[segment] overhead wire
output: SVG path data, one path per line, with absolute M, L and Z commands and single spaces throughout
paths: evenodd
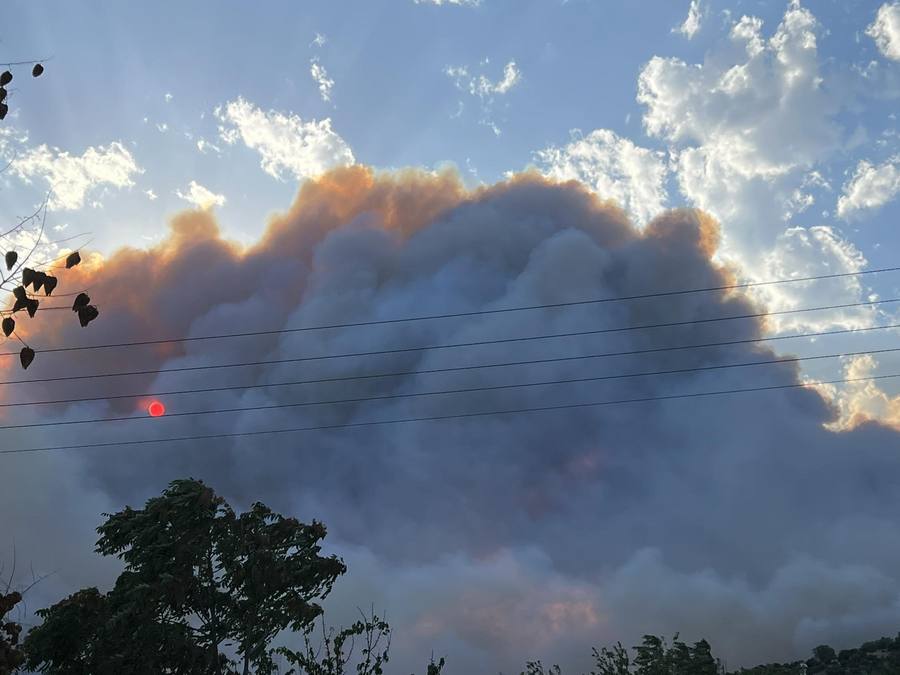
M 624 356 L 631 356 L 674 351 L 735 345 L 863 332 L 900 328 L 899 323 L 880 326 L 813 332 L 790 335 L 720 341 L 686 345 L 681 345 L 555 357 L 491 364 L 483 364 L 396 373 L 380 376 L 403 375 L 414 375 L 429 372 L 450 372 L 456 370 L 468 370 L 492 367 L 500 367 Z M 0 382 L 4 385 L 84 379 L 167 373 L 303 362 L 357 356 L 367 356 L 460 347 L 532 339 L 544 339 L 586 334 L 584 332 L 568 333 L 499 340 L 414 347 L 397 349 L 314 356 L 308 356 L 240 363 L 217 364 L 114 373 L 79 375 L 16 381 Z M 199 393 L 219 390 L 216 388 L 205 388 L 186 392 L 167 392 L 118 396 L 101 396 L 24 402 L 0 403 L 0 408 L 21 406 L 84 402 L 117 398 L 127 398 L 168 395 L 176 393 Z M 362 376 L 344 377 L 344 379 L 358 379 Z
M 513 383 L 421 392 L 405 392 L 381 395 L 327 400 L 319 400 L 197 411 L 187 411 L 166 413 L 165 418 L 247 412 L 265 410 L 378 401 L 420 397 L 469 393 L 569 384 L 698 372 L 802 362 L 806 361 L 900 352 L 899 347 L 821 355 L 715 365 L 631 373 L 560 379 L 521 383 Z M 0 430 L 46 427 L 155 419 L 141 415 L 135 416 L 95 418 L 5 425 L 0 425 Z M 276 385 L 254 385 L 255 387 L 282 386 L 295 383 L 280 383 Z M 223 390 L 217 388 L 198 390 L 203 392 Z M 247 389 L 252 387 L 233 387 L 237 389 Z
M 425 422 L 532 413 L 660 401 L 709 397 L 747 393 L 791 389 L 856 382 L 881 380 L 900 377 L 898 373 L 893 374 L 813 382 L 808 382 L 679 394 L 540 406 L 524 408 L 493 410 L 450 414 L 340 423 L 282 429 L 249 431 L 149 439 L 135 439 L 106 442 L 49 446 L 30 448 L 0 449 L 0 455 L 8 455 L 54 451 L 90 449 L 188 441 L 206 440 L 316 431 L 346 429 L 397 424 Z
M 725 285 L 712 287 L 666 291 L 632 295 L 589 299 L 583 300 L 437 314 L 297 327 L 259 331 L 124 342 L 96 345 L 61 347 L 39 350 L 43 353 L 76 351 L 187 342 L 192 341 L 323 330 L 380 325 L 430 320 L 467 317 L 607 303 L 708 292 L 738 289 L 769 285 L 839 278 L 898 271 L 900 266 L 852 272 Z M 781 312 L 770 312 L 753 315 L 760 316 L 792 313 L 799 311 L 815 311 L 815 307 L 809 310 L 785 310 Z M 851 303 L 844 305 L 834 305 L 829 308 L 860 306 L 882 302 L 877 300 L 863 303 Z M 5 352 L 1 356 L 17 356 L 18 352 Z

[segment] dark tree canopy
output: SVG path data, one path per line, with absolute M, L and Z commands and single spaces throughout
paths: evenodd
M 104 667 L 126 673 L 124 659 L 135 659 L 133 666 L 159 673 L 235 673 L 221 646 L 232 644 L 246 672 L 273 672 L 270 642 L 282 629 L 303 630 L 323 611 L 315 600 L 327 596 L 335 580 L 347 569 L 336 556 L 321 556 L 319 542 L 327 535 L 323 525 L 314 521 L 310 525 L 276 514 L 259 502 L 239 517 L 212 489 L 195 480 L 175 480 L 161 496 L 149 500 L 143 509 L 127 508 L 108 517 L 98 530 L 97 552 L 121 558 L 126 567 L 108 594 L 87 588 L 40 613 L 45 623 L 29 632 L 26 642 L 30 668 L 62 673 L 100 672 Z

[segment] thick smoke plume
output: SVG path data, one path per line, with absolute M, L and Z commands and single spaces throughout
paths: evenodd
M 432 651 L 449 656 L 453 672 L 518 672 L 531 657 L 583 669 L 594 644 L 635 641 L 643 632 L 681 632 L 685 640 L 707 637 L 732 666 L 757 660 L 793 658 L 825 640 L 838 647 L 896 631 L 900 614 L 900 433 L 871 422 L 838 434 L 823 428 L 836 413 L 815 390 L 785 389 L 761 393 L 315 432 L 2 457 L 0 506 L 21 557 L 57 574 L 30 599 L 34 609 L 85 583 L 108 584 L 116 565 L 97 562 L 90 552 L 101 511 L 141 502 L 176 477 L 201 477 L 239 507 L 256 500 L 328 526 L 331 549 L 343 554 L 350 569 L 329 603 L 333 621 L 351 620 L 357 604 L 384 609 L 395 628 L 393 667 L 409 673 Z M 186 212 L 172 219 L 169 237 L 153 250 L 122 249 L 107 259 L 91 256 L 65 280 L 69 288 L 88 287 L 103 315 L 84 332 L 66 312 L 44 312 L 31 335 L 40 348 L 240 332 L 551 303 L 729 284 L 733 275 L 711 262 L 720 235 L 716 222 L 698 211 L 671 211 L 637 230 L 620 209 L 573 183 L 557 184 L 530 174 L 468 192 L 453 173 L 380 173 L 355 165 L 304 183 L 292 208 L 272 221 L 259 243 L 246 249 L 222 239 L 210 212 Z M 432 369 L 762 337 L 762 322 L 745 320 L 470 347 L 220 369 L 4 386 L 4 402 L 91 397 L 408 371 L 414 375 L 162 397 L 171 413 L 689 368 L 776 358 L 765 342 L 432 374 Z M 742 294 L 718 292 L 439 320 L 79 352 L 39 353 L 26 378 L 183 367 L 340 354 L 706 318 L 761 311 Z M 797 383 L 800 369 L 788 364 L 423 397 L 97 424 L 4 430 L 3 448 L 30 447 L 336 424 Z M 3 425 L 139 414 L 149 399 L 105 399 L 74 404 L 3 409 Z M 3 380 L 24 378 L 10 359 Z

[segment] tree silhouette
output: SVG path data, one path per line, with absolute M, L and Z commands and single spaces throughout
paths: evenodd
M 282 629 L 302 630 L 323 611 L 314 599 L 326 596 L 336 578 L 347 570 L 339 558 L 319 556 L 319 541 L 327 534 L 323 525 L 314 521 L 310 526 L 274 513 L 262 504 L 254 504 L 249 512 L 237 516 L 223 500 L 199 480 L 175 480 L 161 496 L 149 500 L 143 509 L 127 508 L 112 515 L 98 529 L 97 552 L 122 558 L 126 566 L 111 592 L 102 595 L 95 589 L 86 589 L 41 613 L 45 623 L 29 632 L 26 641 L 29 668 L 54 671 L 58 664 L 81 661 L 93 668 L 107 667 L 106 655 L 137 654 L 157 672 L 231 673 L 231 663 L 221 652 L 226 641 L 235 646 L 246 674 L 274 672 L 269 643 Z M 73 641 L 69 637 L 77 626 L 80 639 Z M 130 672 L 118 661 L 119 672 Z M 98 653 L 104 661 L 95 663 Z
M 0 240 L 6 241 L 11 237 L 22 237 L 27 231 L 28 226 L 34 224 L 38 232 L 29 250 L 22 258 L 14 247 L 8 246 L 4 256 L 5 270 L 0 271 L 0 289 L 11 292 L 15 300 L 11 310 L 0 310 L 0 315 L 6 315 L 0 323 L 4 336 L 8 339 L 12 335 L 22 343 L 20 362 L 23 369 L 27 369 L 35 357 L 35 350 L 15 332 L 16 322 L 14 315 L 24 309 L 30 318 L 34 317 L 40 307 L 39 292 L 43 290 L 45 297 L 50 297 L 59 283 L 58 277 L 37 268 L 57 262 L 59 258 L 27 266 L 43 239 L 49 200 L 49 194 L 32 215 L 20 219 L 13 227 L 0 235 Z M 32 66 L 32 77 L 39 77 L 44 71 L 43 65 L 36 61 L 10 63 L 0 75 L 0 120 L 4 119 L 9 111 L 7 86 L 15 79 L 12 70 L 15 66 Z M 77 314 L 81 326 L 85 327 L 99 315 L 97 307 L 91 304 L 88 296 L 83 292 L 78 294 L 71 310 Z M 77 250 L 65 256 L 65 269 L 71 269 L 82 261 Z M 27 292 L 30 285 L 33 293 Z

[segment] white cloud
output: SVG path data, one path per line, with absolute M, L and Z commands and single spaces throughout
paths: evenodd
M 689 41 L 700 29 L 703 16 L 700 6 L 699 0 L 691 0 L 687 16 L 683 23 L 678 27 L 672 29 L 672 32 L 677 32 L 683 34 Z
M 496 81 L 491 80 L 485 74 L 473 75 L 466 66 L 447 66 L 444 72 L 453 79 L 457 88 L 479 99 L 481 104 L 482 116 L 480 123 L 491 128 L 495 135 L 500 135 L 500 130 L 492 117 L 492 113 L 495 97 L 505 95 L 522 81 L 521 73 L 514 60 L 510 60 L 504 67 L 502 78 Z M 486 65 L 490 62 L 486 58 L 481 65 Z
M 148 198 L 151 201 L 155 200 L 159 197 L 158 196 L 152 189 L 148 189 L 144 191 L 144 193 Z
M 310 44 L 310 46 L 320 47 L 327 43 L 327 37 L 324 35 L 317 32 L 314 38 Z
M 821 186 L 810 185 L 807 179 L 813 169 L 841 147 L 841 129 L 832 118 L 840 104 L 824 89 L 816 44 L 818 25 L 812 13 L 792 2 L 771 39 L 763 37 L 761 19 L 743 16 L 730 30 L 730 44 L 720 45 L 700 64 L 689 64 L 677 58 L 653 57 L 639 75 L 638 101 L 646 106 L 643 122 L 647 132 L 669 144 L 680 190 L 692 204 L 708 211 L 725 225 L 725 250 L 748 264 L 766 252 L 785 227 L 785 220 L 811 204 Z
M 122 188 L 134 186 L 133 175 L 142 173 L 131 154 L 121 142 L 114 142 L 106 146 L 89 147 L 81 156 L 74 156 L 57 148 L 51 148 L 44 144 L 24 152 L 9 168 L 12 173 L 29 182 L 36 177 L 47 182 L 53 192 L 49 204 L 52 209 L 69 210 L 83 208 L 87 195 L 104 186 Z
M 221 154 L 221 148 L 218 146 L 208 141 L 201 137 L 197 140 L 196 145 L 199 151 L 204 154 L 210 151 L 214 152 L 217 154 Z
M 491 101 L 494 95 L 501 95 L 505 94 L 521 81 L 521 73 L 514 60 L 510 60 L 504 68 L 503 77 L 498 81 L 494 82 L 484 75 L 470 76 L 468 69 L 464 67 L 447 67 L 444 72 L 455 80 L 457 87 L 484 101 Z M 489 62 L 485 60 L 485 65 Z
M 848 219 L 860 214 L 861 211 L 877 209 L 897 196 L 900 191 L 900 156 L 896 156 L 878 166 L 864 160 L 860 161 L 850 181 L 844 185 L 842 195 L 837 202 L 837 212 L 840 217 Z
M 822 226 L 790 227 L 777 237 L 774 247 L 766 254 L 760 275 L 767 279 L 785 279 L 862 271 L 867 265 L 867 259 L 854 245 L 833 228 Z M 756 287 L 751 293 L 761 299 L 769 312 L 826 305 L 858 303 L 865 290 L 859 277 L 850 276 L 819 280 L 814 283 L 780 284 Z M 778 332 L 816 330 L 837 326 L 848 328 L 859 328 L 872 325 L 877 313 L 875 305 L 831 310 L 827 313 L 799 314 L 769 317 L 770 326 Z
M 173 100 L 173 96 L 172 94 L 167 92 L 166 94 L 165 92 L 164 99 L 167 104 Z
M 874 39 L 879 50 L 886 57 L 893 60 L 900 60 L 900 1 L 896 1 L 889 4 L 885 3 L 878 10 L 875 21 L 868 27 L 866 34 Z
M 414 4 L 429 4 L 437 6 L 446 5 L 468 6 L 472 7 L 480 5 L 481 0 L 414 0 Z
M 235 144 L 240 140 L 249 148 L 256 150 L 261 156 L 261 168 L 275 178 L 284 179 L 284 173 L 289 172 L 300 180 L 317 175 L 335 166 L 353 164 L 355 160 L 351 150 L 345 141 L 332 130 L 330 118 L 305 122 L 298 116 L 273 110 L 265 111 L 240 97 L 216 109 L 215 114 L 220 123 L 219 130 L 220 136 L 227 144 Z
M 310 60 L 310 74 L 318 86 L 321 98 L 326 102 L 330 102 L 331 98 L 331 91 L 334 85 L 334 80 L 328 77 L 326 70 L 320 63 L 317 57 Z
M 158 123 L 156 126 L 158 130 L 162 133 L 164 133 L 168 131 L 168 127 L 167 123 Z
M 177 196 L 201 209 L 209 209 L 215 206 L 222 206 L 226 201 L 225 195 L 217 194 L 193 180 L 190 183 L 186 192 L 175 190 Z
M 570 143 L 562 148 L 553 146 L 535 153 L 546 175 L 557 180 L 576 179 L 586 184 L 602 198 L 613 199 L 621 205 L 637 223 L 645 223 L 664 209 L 666 198 L 665 182 L 667 171 L 663 153 L 637 146 L 629 140 L 618 136 L 610 130 L 598 129 L 583 138 L 574 134 Z

